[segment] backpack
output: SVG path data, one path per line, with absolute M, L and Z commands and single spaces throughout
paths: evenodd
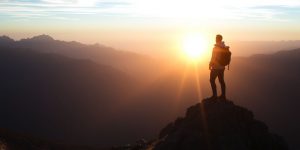
M 222 48 L 222 51 L 219 51 L 219 55 L 218 60 L 217 60 L 220 65 L 225 66 L 229 65 L 231 60 L 231 51 L 230 53 L 229 48 Z

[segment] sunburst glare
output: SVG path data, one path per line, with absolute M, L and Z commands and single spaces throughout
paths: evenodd
M 199 60 L 204 58 L 208 52 L 208 43 L 207 41 L 202 35 L 198 34 L 192 34 L 185 36 L 183 40 L 182 45 L 183 55 L 184 55 L 186 59 L 193 61 L 199 61 Z

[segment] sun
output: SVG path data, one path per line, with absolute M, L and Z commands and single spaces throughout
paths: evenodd
M 201 35 L 197 34 L 193 34 L 189 35 L 186 35 L 188 36 L 184 37 L 182 45 L 182 49 L 185 56 L 188 60 L 196 61 L 204 57 L 207 52 L 208 48 L 208 45 L 206 40 Z

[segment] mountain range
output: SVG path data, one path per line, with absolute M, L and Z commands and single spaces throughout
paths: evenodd
M 119 51 L 100 45 L 86 45 L 76 42 L 69 42 L 54 40 L 51 36 L 42 35 L 36 37 L 15 41 L 5 36 L 0 37 L 1 100 L 0 113 L 2 120 L 0 127 L 15 131 L 23 132 L 68 143 L 78 143 L 100 146 L 129 143 L 135 139 L 144 138 L 150 139 L 156 136 L 160 129 L 178 116 L 183 114 L 186 108 L 199 102 L 204 97 L 210 96 L 210 89 L 208 79 L 209 71 L 206 65 L 195 68 L 183 64 L 179 64 L 168 68 L 163 61 L 135 53 Z M 287 141 L 291 149 L 298 149 L 300 146 L 298 141 L 300 133 L 300 119 L 294 115 L 299 113 L 298 107 L 299 103 L 300 71 L 300 49 L 281 51 L 271 54 L 261 54 L 248 57 L 233 57 L 230 70 L 225 72 L 225 76 L 228 89 L 228 97 L 237 104 L 249 108 L 259 120 L 264 121 L 269 127 L 271 131 L 283 136 Z M 148 84 L 141 84 L 141 79 L 149 80 Z
M 74 41 L 69 42 L 56 40 L 48 35 L 40 35 L 31 38 L 23 39 L 16 41 L 7 36 L 0 37 L 0 45 L 6 47 L 15 48 L 28 49 L 44 53 L 53 53 L 77 59 L 87 59 L 91 60 L 96 63 L 111 66 L 128 74 L 137 78 L 142 76 L 144 81 L 147 80 L 153 80 L 153 76 L 158 72 L 162 71 L 163 67 L 161 64 L 161 60 L 145 55 L 143 55 L 132 52 L 117 50 L 111 47 L 105 46 L 100 44 L 88 45 L 84 44 Z

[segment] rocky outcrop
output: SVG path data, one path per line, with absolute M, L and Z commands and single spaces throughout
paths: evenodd
M 176 119 L 176 121 L 171 123 L 161 130 L 158 141 L 153 148 L 155 150 L 284 150 L 288 149 L 286 142 L 280 136 L 270 133 L 267 126 L 262 122 L 255 119 L 252 112 L 242 107 L 238 106 L 227 100 L 221 100 L 205 99 L 200 103 L 195 105 L 187 109 L 185 117 Z

